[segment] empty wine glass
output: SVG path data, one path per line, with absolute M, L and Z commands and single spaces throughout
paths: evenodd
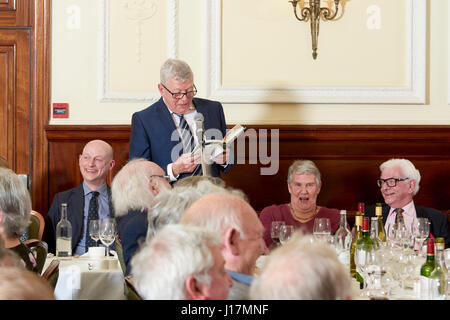
M 427 218 L 417 218 L 413 225 L 413 230 L 416 244 L 415 247 L 417 247 L 419 251 L 419 254 L 422 254 L 422 250 L 423 244 L 427 238 L 429 234 L 430 230 L 430 227 L 429 222 Z
M 279 237 L 281 244 L 285 244 L 292 236 L 294 232 L 294 226 L 290 225 L 282 225 Z
M 271 238 L 275 245 L 276 246 L 278 246 L 280 243 L 280 239 L 279 239 L 282 226 L 286 224 L 285 223 L 284 221 L 272 221 L 270 233 L 271 233 Z
M 98 240 L 100 239 L 99 232 L 99 220 L 91 220 L 89 223 L 89 234 L 92 240 L 93 240 L 96 242 L 96 246 L 98 246 Z
M 105 245 L 107 249 L 106 254 L 107 258 L 109 255 L 109 246 L 115 241 L 116 231 L 116 223 L 114 218 L 104 218 L 106 219 L 101 219 L 99 225 L 99 234 L 101 242 Z
M 330 219 L 326 218 L 316 218 L 314 221 L 313 234 L 315 239 L 321 241 L 328 242 L 328 240 L 331 235 L 331 230 Z

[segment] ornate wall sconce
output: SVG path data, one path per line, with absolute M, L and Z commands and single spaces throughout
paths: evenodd
M 321 0 L 309 0 L 309 6 L 310 7 L 306 6 L 306 1 L 302 0 L 295 0 L 289 1 L 293 6 L 295 17 L 300 21 L 310 21 L 312 40 L 312 47 L 313 51 L 312 53 L 313 59 L 317 59 L 317 47 L 319 31 L 319 25 L 321 17 L 325 21 L 329 20 L 333 20 L 337 16 L 339 4 L 340 0 L 334 0 L 335 7 L 334 11 L 328 7 L 320 7 Z M 301 18 L 297 13 L 297 7 L 299 3 L 300 12 Z M 330 4 L 333 0 L 329 0 Z

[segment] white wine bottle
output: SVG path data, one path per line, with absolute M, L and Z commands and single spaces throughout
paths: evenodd
M 335 246 L 338 256 L 340 262 L 348 267 L 350 264 L 350 248 L 352 240 L 352 235 L 350 231 L 349 231 L 347 227 L 346 210 L 340 210 L 340 226 L 336 232 L 334 238 L 335 236 Z
M 376 216 L 378 219 L 377 223 L 378 227 L 378 236 L 379 240 L 383 243 L 386 243 L 386 235 L 383 224 L 382 208 L 382 204 L 381 203 L 377 203 L 376 205 L 375 212 Z
M 56 257 L 68 257 L 72 256 L 72 227 L 70 222 L 67 218 L 67 203 L 62 203 L 61 208 L 61 219 L 58 223 L 56 229 Z

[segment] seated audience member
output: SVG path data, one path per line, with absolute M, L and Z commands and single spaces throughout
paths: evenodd
M 154 197 L 162 191 L 169 191 L 170 185 L 165 178 L 164 172 L 157 164 L 142 158 L 137 158 L 127 163 L 117 174 L 113 180 L 111 189 L 115 215 L 118 222 L 118 232 L 122 243 L 124 260 L 126 267 L 126 275 L 130 274 L 130 260 L 141 243 L 145 241 L 147 233 L 148 225 L 147 215 L 154 203 Z
M 5 248 L 4 232 L 3 229 L 1 221 L 0 222 L 0 269 L 5 267 L 9 267 L 24 268 L 24 265 L 20 257 L 13 251 Z
M 232 300 L 239 299 L 247 299 L 249 287 L 253 278 L 253 274 L 257 259 L 268 251 L 263 239 L 263 235 L 264 229 L 253 208 L 238 195 L 234 195 L 230 192 L 226 194 L 210 194 L 202 197 L 191 205 L 181 218 L 179 223 L 201 226 L 221 236 L 221 246 L 222 254 L 225 260 L 225 268 L 234 281 L 228 299 Z
M 143 299 L 152 300 L 166 299 L 171 300 L 223 300 L 227 298 L 231 282 L 230 276 L 224 270 L 224 260 L 221 254 L 218 236 L 204 229 L 192 226 L 173 224 L 162 228 L 150 242 L 145 244 L 142 248 L 131 260 L 133 280 L 137 291 Z
M 212 193 L 225 193 L 228 191 L 211 181 L 209 177 L 197 176 L 183 178 L 177 183 L 170 193 L 167 192 L 158 194 L 155 198 L 155 204 L 148 213 L 147 219 L 148 217 L 149 225 L 147 235 L 147 242 L 165 225 L 178 222 L 180 218 L 190 205 L 204 195 Z M 192 179 L 190 178 L 195 178 L 195 183 L 186 183 Z
M 272 205 L 262 210 L 259 217 L 265 229 L 264 235 L 264 239 L 268 247 L 272 247 L 275 245 L 272 240 L 270 232 L 272 221 L 284 221 L 288 225 L 292 225 L 297 229 L 301 229 L 307 233 L 313 233 L 314 221 L 317 218 L 329 218 L 331 226 L 331 234 L 334 234 L 339 227 L 340 219 L 340 214 L 338 209 L 334 209 L 318 206 L 317 199 L 322 185 L 320 172 L 314 163 L 309 160 L 297 160 L 289 167 L 288 174 L 287 185 L 290 196 L 290 204 Z
M 0 270 L 0 300 L 55 300 L 53 289 L 43 278 L 32 272 L 20 268 L 2 267 Z
M 78 159 L 80 171 L 83 178 L 83 183 L 76 187 L 56 194 L 54 198 L 46 219 L 44 240 L 48 243 L 48 252 L 56 253 L 56 227 L 61 218 L 61 203 L 67 203 L 67 217 L 71 224 L 72 228 L 72 255 L 81 255 L 88 251 L 89 246 L 95 246 L 95 241 L 90 238 L 88 227 L 89 225 L 88 220 L 92 220 L 114 217 L 111 202 L 111 192 L 109 187 L 106 183 L 106 178 L 114 166 L 115 162 L 113 159 L 113 149 L 109 144 L 101 140 L 94 140 L 87 143 Z
M 0 225 L 3 231 L 4 243 L 5 248 L 12 250 L 19 255 L 27 269 L 33 271 L 37 272 L 37 264 L 33 255 L 28 247 L 22 243 L 19 239 L 30 222 L 31 202 L 30 196 L 28 191 L 15 173 L 9 169 L 0 168 Z
M 417 218 L 428 218 L 430 225 L 430 232 L 435 238 L 440 237 L 444 237 L 446 248 L 450 246 L 450 240 L 448 216 L 434 209 L 420 206 L 413 202 L 413 198 L 419 190 L 419 185 L 421 178 L 419 170 L 417 170 L 412 162 L 406 159 L 390 159 L 380 165 L 381 175 L 377 182 L 385 202 L 382 206 L 383 223 L 387 234 L 391 226 L 395 225 L 397 220 L 402 218 L 409 231 Z M 366 208 L 366 215 L 370 217 L 375 215 L 375 210 L 373 205 Z
M 301 231 L 297 231 L 294 235 L 292 239 L 282 246 L 272 251 L 266 258 L 262 268 L 259 274 L 253 281 L 250 290 L 250 298 L 254 300 L 327 300 L 350 299 L 353 297 L 350 276 L 348 270 L 340 263 L 334 250 L 330 247 L 320 242 L 311 242 L 310 236 L 304 236 Z

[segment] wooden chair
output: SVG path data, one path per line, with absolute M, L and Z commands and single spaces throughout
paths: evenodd
M 54 259 L 49 265 L 46 270 L 42 273 L 42 278 L 46 280 L 54 289 L 55 289 L 59 274 L 59 267 L 60 261 L 56 259 Z
M 48 246 L 46 242 L 36 239 L 30 239 L 23 242 L 31 251 L 37 263 L 38 272 L 40 275 L 42 271 L 44 266 L 48 251 Z
M 39 212 L 32 210 L 30 220 L 30 224 L 28 228 L 28 238 L 31 239 L 35 239 L 42 240 L 45 224 L 44 218 L 43 217 Z
M 135 288 L 131 277 L 130 276 L 126 276 L 125 278 L 124 276 L 126 289 L 125 292 L 125 294 L 127 298 L 127 300 L 142 300 L 142 299 L 138 293 Z

